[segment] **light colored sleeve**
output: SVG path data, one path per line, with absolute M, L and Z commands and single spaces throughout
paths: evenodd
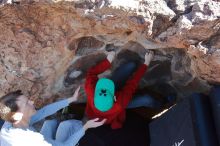
M 38 110 L 36 114 L 31 117 L 30 124 L 31 125 L 51 115 L 55 113 L 61 109 L 69 105 L 69 103 L 67 99 L 66 99 L 50 104 L 46 106 L 45 106 L 39 110 Z

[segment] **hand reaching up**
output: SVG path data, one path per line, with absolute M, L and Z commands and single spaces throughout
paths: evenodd
M 144 64 L 146 64 L 148 66 L 153 58 L 154 56 L 154 55 L 153 51 L 150 51 L 146 53 L 145 56 L 145 60 Z
M 98 122 L 99 118 L 95 118 L 95 119 L 88 120 L 83 127 L 85 131 L 90 128 L 94 128 L 98 127 L 102 125 L 106 122 L 106 119 L 102 119 L 104 120 Z
M 107 58 L 110 63 L 113 61 L 116 55 L 116 52 L 112 51 L 108 52 L 107 53 Z
M 68 98 L 69 103 L 71 103 L 77 101 L 79 95 L 80 87 L 80 85 L 75 91 L 73 95 L 72 96 Z

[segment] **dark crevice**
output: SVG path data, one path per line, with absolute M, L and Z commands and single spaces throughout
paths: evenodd
M 183 12 L 180 12 L 176 10 L 172 10 L 177 14 L 170 20 L 165 20 L 167 19 L 163 17 L 165 16 L 156 16 L 158 17 L 154 20 L 154 24 L 152 29 L 154 33 L 155 32 L 157 32 L 153 34 L 153 38 L 155 38 L 161 34 L 161 33 L 165 31 L 169 28 L 173 26 L 174 26 L 177 21 L 182 15 L 186 15 L 192 12 L 192 10 L 193 6 L 188 7 L 190 8 L 185 8 L 187 9 Z M 162 42 L 166 42 L 167 38 L 165 37 L 160 39 Z M 168 3 L 169 5 L 169 2 Z M 161 25 L 162 24 L 164 25 Z
M 180 16 L 188 14 L 192 12 L 192 10 L 193 6 L 188 7 L 190 8 L 185 8 L 187 9 L 183 12 L 179 12 L 174 10 L 174 12 L 176 13 L 176 17 L 175 15 L 171 20 L 171 22 L 175 23 L 178 19 Z
M 220 29 L 218 32 L 214 34 L 206 40 L 205 39 L 202 43 L 202 45 L 207 47 L 209 50 L 209 52 L 211 47 L 212 49 L 212 45 L 213 46 L 220 41 Z
M 170 27 L 174 25 L 174 24 L 173 22 L 169 20 L 170 19 L 162 15 L 157 15 L 156 18 L 153 23 L 154 23 L 152 30 L 153 34 L 152 33 L 153 38 L 155 38 L 160 34 L 165 31 Z
M 73 40 L 73 48 L 77 49 L 76 50 L 76 55 L 87 55 L 92 53 L 96 51 L 104 46 L 104 43 L 100 41 L 93 37 L 83 37 L 78 39 L 74 42 Z
M 94 54 L 88 55 L 79 59 L 67 69 L 66 74 L 64 78 L 64 82 L 63 83 L 65 87 L 67 87 L 71 86 L 75 84 L 81 83 L 82 81 L 85 77 L 87 70 L 92 66 L 93 66 L 102 60 L 106 57 L 104 54 L 105 53 L 98 53 Z M 80 74 L 78 75 L 80 76 L 72 77 L 71 78 L 71 73 L 76 72 L 74 71 L 79 71 L 82 73 Z

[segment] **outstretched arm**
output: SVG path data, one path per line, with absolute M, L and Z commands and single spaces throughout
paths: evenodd
M 97 75 L 102 73 L 111 67 L 111 64 L 115 56 L 115 52 L 111 51 L 112 52 L 107 52 L 107 58 L 96 65 L 90 68 L 87 73 L 87 76 L 91 76 L 96 75 L 97 77 Z
M 79 94 L 80 86 L 75 90 L 75 91 L 73 95 L 74 96 L 72 96 L 67 99 L 62 100 L 45 106 L 39 110 L 38 110 L 36 114 L 31 117 L 30 124 L 31 125 L 51 115 L 55 113 L 63 108 L 67 107 L 70 103 L 75 102 L 77 99 Z
M 67 99 L 65 99 L 60 101 L 59 101 L 45 106 L 39 110 L 38 110 L 36 114 L 32 116 L 29 124 L 31 125 L 51 115 L 55 113 L 61 109 L 69 105 L 69 103 Z
M 105 119 L 101 121 L 97 121 L 99 120 L 97 117 L 96 119 L 92 119 L 86 122 L 87 123 L 83 126 L 79 126 L 81 127 L 77 130 L 73 132 L 75 133 L 70 134 L 70 136 L 64 141 L 52 140 L 48 141 L 54 146 L 75 146 L 83 136 L 84 135 L 86 130 L 90 128 L 95 128 L 100 126 L 104 124 L 106 120 Z
M 111 67 L 111 63 L 113 60 L 115 56 L 115 52 L 111 51 L 113 52 L 108 52 L 107 54 L 107 58 L 98 64 L 90 68 L 87 73 L 86 77 L 85 88 L 87 95 L 88 98 L 92 97 L 94 95 L 94 91 L 95 89 L 96 83 L 98 80 L 98 74 L 102 73 Z

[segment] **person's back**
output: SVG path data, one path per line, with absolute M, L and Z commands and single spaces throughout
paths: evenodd
M 86 114 L 89 119 L 96 117 L 103 118 L 107 119 L 105 124 L 110 124 L 112 129 L 116 129 L 121 128 L 124 122 L 126 117 L 125 110 L 130 102 L 135 92 L 139 82 L 147 69 L 153 57 L 153 53 L 152 51 L 145 53 L 145 60 L 143 64 L 142 64 L 133 72 L 131 77 L 128 76 L 131 69 L 135 67 L 134 63 L 129 63 L 131 64 L 126 65 L 126 70 L 124 67 L 123 73 L 117 72 L 122 76 L 114 76 L 110 79 L 106 78 L 101 78 L 99 79 L 98 75 L 102 73 L 111 67 L 111 64 L 115 56 L 115 52 L 107 52 L 107 58 L 102 61 L 96 65 L 91 67 L 87 72 L 85 86 L 85 90 L 87 97 Z M 126 76 L 125 73 L 129 73 Z

